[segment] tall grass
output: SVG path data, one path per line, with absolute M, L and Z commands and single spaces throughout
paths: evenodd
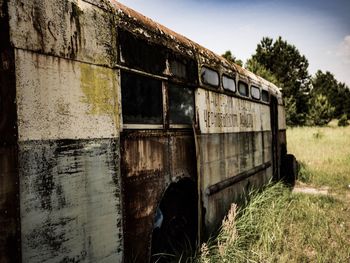
M 349 210 L 340 211 L 345 208 L 343 202 L 331 196 L 319 196 L 293 193 L 280 183 L 268 187 L 261 193 L 254 192 L 250 193 L 250 204 L 239 210 L 234 204 L 223 223 L 221 231 L 215 242 L 202 244 L 200 261 L 204 263 L 219 262 L 349 262 L 350 256 Z
M 292 128 L 287 131 L 288 151 L 294 154 L 302 164 L 300 178 L 309 185 L 329 187 L 331 195 L 314 195 L 292 192 L 280 183 L 268 186 L 263 192 L 250 192 L 248 205 L 240 208 L 233 204 L 229 213 L 224 221 L 219 235 L 216 240 L 203 244 L 198 261 L 203 263 L 220 262 L 350 262 L 350 189 L 348 185 L 350 185 L 350 127 L 343 128 L 331 127 L 316 128 L 310 127 Z

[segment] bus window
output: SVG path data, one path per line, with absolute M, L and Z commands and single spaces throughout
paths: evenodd
M 255 86 L 251 86 L 251 95 L 253 99 L 260 100 L 260 94 L 261 96 L 260 90 L 259 88 Z
M 176 60 L 170 60 L 170 70 L 171 74 L 172 74 L 177 77 L 184 79 L 186 79 L 187 76 L 186 71 L 186 65 L 183 63 Z
M 247 97 L 249 96 L 249 91 L 248 86 L 247 84 L 243 82 L 239 82 L 238 87 L 238 88 L 240 95 Z
M 193 90 L 185 87 L 169 83 L 168 95 L 169 99 L 169 118 L 170 124 L 192 124 L 194 113 L 194 94 Z
M 137 37 L 133 34 L 125 30 L 119 29 L 120 58 L 121 62 L 129 67 L 139 69 L 150 73 L 162 75 L 166 68 L 166 50 L 164 47 L 154 44 L 152 44 L 145 40 Z
M 264 90 L 263 89 L 261 94 L 262 96 L 262 101 L 267 102 L 269 102 L 269 95 L 268 91 Z
M 234 79 L 231 78 L 226 76 L 227 75 L 223 75 L 222 78 L 223 83 L 223 87 L 226 91 L 227 90 L 234 92 L 236 91 L 236 85 Z
M 201 79 L 204 84 L 207 84 L 218 87 L 217 86 L 219 85 L 219 74 L 215 71 L 206 67 L 202 67 L 201 72 Z
M 127 124 L 163 124 L 162 113 L 162 82 L 151 78 L 127 72 L 122 72 L 121 77 L 122 104 L 123 122 Z

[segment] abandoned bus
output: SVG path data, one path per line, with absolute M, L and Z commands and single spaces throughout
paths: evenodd
M 0 0 L 0 262 L 146 262 L 151 260 L 151 254 L 170 252 L 170 248 L 181 248 L 185 242 L 192 246 L 217 229 L 232 203 L 237 201 L 248 189 L 260 187 L 271 179 L 280 180 L 283 173 L 292 179 L 292 157 L 287 155 L 285 114 L 281 93 L 276 86 L 113 0 Z

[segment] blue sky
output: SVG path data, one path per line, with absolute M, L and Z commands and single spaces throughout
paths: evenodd
M 344 82 L 350 87 L 350 0 L 334 0 L 330 1 L 318 0 L 251 0 L 247 1 L 241 0 L 179 0 L 175 1 L 159 0 L 118 0 L 124 4 L 141 13 L 219 54 L 223 53 L 227 50 L 231 50 L 236 57 L 245 61 L 255 52 L 256 46 L 264 36 L 275 38 L 279 36 L 296 46 L 300 52 L 306 56 L 309 61 L 309 70 L 312 75 L 319 69 L 334 73 L 338 80 Z

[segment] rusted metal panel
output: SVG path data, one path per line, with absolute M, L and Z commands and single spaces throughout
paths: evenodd
M 121 163 L 123 200 L 125 249 L 125 260 L 128 262 L 147 262 L 150 256 L 153 226 L 156 209 L 168 185 L 185 177 L 192 177 L 195 181 L 195 161 L 193 136 L 191 132 L 138 131 L 124 131 L 121 136 L 121 154 L 122 158 Z
M 9 0 L 10 26 L 10 30 L 11 42 L 14 47 L 18 48 L 86 62 L 103 65 L 114 66 L 116 61 L 116 35 L 114 17 L 111 13 L 83 1 L 69 0 L 56 0 L 42 1 L 30 0 L 26 1 L 16 0 Z
M 121 203 L 118 160 L 119 156 L 118 150 L 119 146 L 118 139 L 92 139 L 87 140 L 29 141 L 19 143 L 20 187 L 21 191 L 20 200 L 21 205 L 22 255 L 23 262 L 121 262 L 123 245 L 122 239 L 121 212 Z

